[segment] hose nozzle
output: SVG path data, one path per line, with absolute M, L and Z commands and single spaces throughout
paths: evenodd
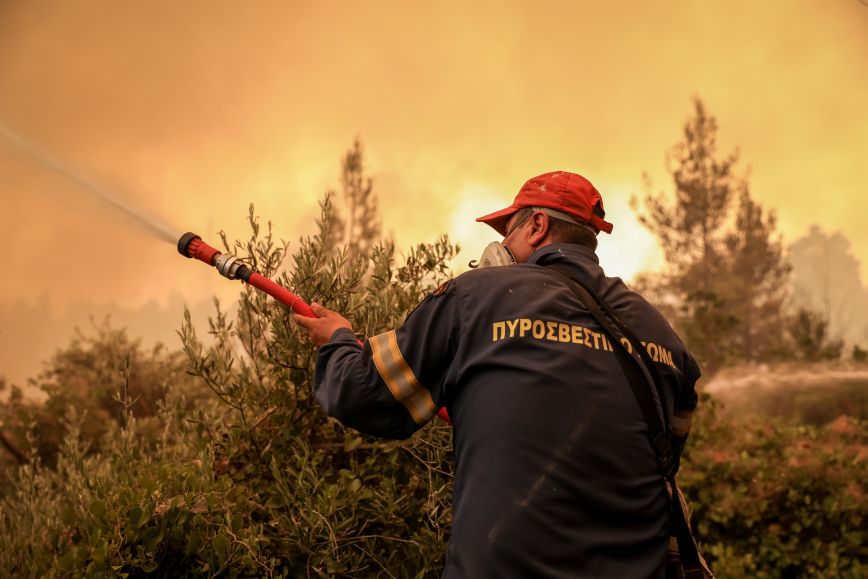
M 229 279 L 239 279 L 267 293 L 292 309 L 296 313 L 309 317 L 316 317 L 308 305 L 301 299 L 278 284 L 254 271 L 234 255 L 222 253 L 204 242 L 201 237 L 191 232 L 187 232 L 179 239 L 177 247 L 179 253 L 185 257 L 197 259 L 217 269 L 220 274 Z
M 221 253 L 207 244 L 197 234 L 190 232 L 186 232 L 180 239 L 177 246 L 179 253 L 185 257 L 198 259 L 209 265 L 214 265 L 214 258 Z
M 180 239 L 177 246 L 180 254 L 190 258 L 198 259 L 216 268 L 220 274 L 232 280 L 238 279 L 248 281 L 252 271 L 234 255 L 222 253 L 202 241 L 201 237 L 191 232 L 187 232 Z

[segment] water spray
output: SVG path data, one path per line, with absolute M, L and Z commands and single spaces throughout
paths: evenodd
M 254 271 L 237 257 L 233 255 L 221 252 L 207 244 L 196 234 L 189 232 L 183 235 L 178 242 L 177 247 L 180 254 L 186 257 L 196 259 L 216 268 L 219 273 L 230 280 L 240 280 L 266 293 L 290 308 L 296 313 L 308 317 L 316 317 L 308 304 L 300 298 L 282 286 Z
M 0 124 L 0 135 L 41 165 L 51 171 L 59 174 L 68 180 L 94 195 L 100 200 L 129 219 L 134 223 L 149 233 L 163 240 L 173 243 L 177 237 L 177 230 L 112 192 L 78 173 L 39 149 L 31 143 L 19 135 Z
M 185 233 L 177 243 L 178 251 L 184 256 L 197 259 L 217 268 L 220 274 L 230 279 L 239 279 L 265 292 L 288 306 L 296 313 L 309 317 L 316 317 L 305 302 L 281 286 L 251 269 L 235 256 L 222 253 L 202 241 L 201 237 L 192 233 Z M 29 142 L 14 132 L 0 125 L 0 135 L 45 167 L 57 173 L 95 195 L 114 209 L 119 211 L 155 236 L 172 243 L 177 239 L 177 235 L 172 228 L 135 206 L 69 168 L 60 162 L 45 154 Z

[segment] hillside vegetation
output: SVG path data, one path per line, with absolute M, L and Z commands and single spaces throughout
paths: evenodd
M 103 326 L 56 354 L 37 381 L 47 397 L 44 405 L 27 400 L 15 387 L 0 408 L 2 443 L 0 478 L 0 570 L 13 577 L 202 577 L 433 577 L 441 574 L 451 521 L 451 428 L 435 419 L 406 443 L 364 437 L 326 417 L 311 397 L 315 351 L 292 324 L 286 308 L 245 285 L 231 311 L 217 303 L 206 336 L 201 336 L 188 317 L 179 324 L 182 350 L 144 350 L 123 331 Z M 865 521 L 866 441 L 863 368 L 854 362 L 850 380 L 802 380 L 795 378 L 812 357 L 838 358 L 842 352 L 812 315 L 787 313 L 778 288 L 737 304 L 703 265 L 706 257 L 732 274 L 738 259 L 753 259 L 768 276 L 753 276 L 751 283 L 776 284 L 785 268 L 775 239 L 731 235 L 711 228 L 701 246 L 689 246 L 692 230 L 656 229 L 685 254 L 667 273 L 644 281 L 700 356 L 707 376 L 724 367 L 704 392 L 679 474 L 702 546 L 720 577 L 862 577 L 866 574 Z M 346 213 L 339 216 L 329 195 L 322 202 L 317 234 L 301 241 L 291 254 L 250 211 L 251 238 L 224 244 L 258 271 L 347 316 L 362 339 L 398 326 L 417 303 L 451 274 L 447 267 L 457 248 L 445 238 L 398 253 L 392 243 L 381 241 L 370 180 L 364 177 L 358 143 L 344 159 L 342 181 Z M 709 166 L 719 178 L 712 180 L 720 212 L 730 169 L 718 164 L 694 163 L 686 152 L 680 178 L 695 190 Z M 686 151 L 709 150 L 710 119 L 700 109 L 688 129 Z M 773 220 L 745 195 L 739 196 L 741 218 L 772 232 Z M 760 371 L 754 359 L 761 353 L 765 360 L 797 360 L 793 373 Z M 659 220 L 684 213 L 685 196 L 681 206 L 654 205 Z M 776 321 L 788 328 L 810 328 L 810 332 L 765 331 Z M 720 228 L 727 222 L 718 216 L 708 222 Z M 737 363 L 748 369 L 727 373 Z
M 369 576 L 422 577 L 440 574 L 449 530 L 451 485 L 450 428 L 436 421 L 402 444 L 363 437 L 326 418 L 310 398 L 313 352 L 292 327 L 283 308 L 246 288 L 234 316 L 218 310 L 211 323 L 212 344 L 205 346 L 188 323 L 181 328 L 186 368 L 196 379 L 178 370 L 176 357 L 161 350 L 147 352 L 108 329 L 74 344 L 51 362 L 48 406 L 33 406 L 15 397 L 4 409 L 4 426 L 24 447 L 31 462 L 5 478 L 0 499 L 0 566 L 16 576 L 143 576 Z M 680 473 L 704 547 L 721 577 L 860 577 L 864 572 L 865 426 L 858 416 L 842 417 L 823 425 L 796 425 L 757 414 L 733 417 L 706 395 Z M 353 313 L 353 324 L 367 336 L 398 323 L 417 300 L 446 274 L 440 267 L 452 253 L 448 242 L 416 247 L 398 267 L 389 246 L 376 246 L 367 254 L 322 257 L 331 205 L 325 202 L 321 235 L 305 241 L 294 257 L 297 278 L 283 279 L 328 305 Z M 265 234 L 242 246 L 259 269 L 273 275 L 282 253 Z M 363 275 L 362 260 L 370 259 L 371 275 Z M 73 388 L 86 382 L 100 388 Z

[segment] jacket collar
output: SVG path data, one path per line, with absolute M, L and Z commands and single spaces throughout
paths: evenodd
M 530 257 L 526 263 L 541 265 L 546 265 L 550 263 L 556 263 L 564 260 L 569 261 L 590 262 L 599 266 L 599 259 L 594 250 L 584 246 L 576 244 L 554 243 L 545 246 L 535 251 Z
M 592 287 L 597 287 L 601 280 L 605 275 L 599 264 L 599 259 L 596 253 L 590 248 L 576 244 L 557 243 L 547 245 L 535 251 L 526 263 L 541 266 L 558 264 L 564 266 L 573 271 L 576 276 Z

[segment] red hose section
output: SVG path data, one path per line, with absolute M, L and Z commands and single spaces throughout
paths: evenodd
M 187 250 L 189 257 L 200 260 L 209 265 L 213 265 L 214 258 L 221 253 L 218 250 L 210 246 L 199 238 L 194 238 L 189 244 Z
M 266 293 L 289 307 L 296 313 L 304 316 L 313 318 L 317 317 L 306 302 L 282 286 L 265 277 L 258 273 L 251 273 L 248 283 Z M 188 253 L 190 257 L 200 260 L 209 265 L 213 265 L 214 258 L 221 253 L 198 238 L 192 240 L 188 246 Z M 448 424 L 453 424 L 444 406 L 437 412 L 437 416 Z
M 283 287 L 258 273 L 252 273 L 247 283 L 267 293 L 279 301 L 290 307 L 294 312 L 304 316 L 313 318 L 317 317 L 313 312 L 308 304 L 300 298 Z M 453 424 L 446 408 L 442 406 L 437 413 L 438 417 L 450 425 Z
M 313 318 L 317 317 L 313 312 L 308 304 L 300 298 L 283 287 L 258 273 L 252 273 L 248 281 L 249 284 L 267 293 L 279 301 L 290 307 L 294 312 L 304 316 Z M 438 417 L 450 425 L 453 424 L 446 408 L 442 406 L 437 413 Z
M 313 312 L 308 304 L 300 298 L 283 287 L 258 273 L 252 273 L 248 281 L 249 284 L 265 292 L 289 307 L 296 313 L 304 316 L 313 318 L 317 317 Z

